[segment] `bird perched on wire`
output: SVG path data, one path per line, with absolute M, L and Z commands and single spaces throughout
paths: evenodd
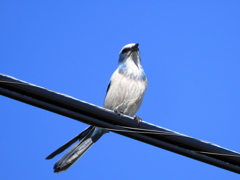
M 139 44 L 132 43 L 126 45 L 121 49 L 118 63 L 119 63 L 118 67 L 111 77 L 110 82 L 108 86 L 104 104 L 104 107 L 108 109 L 113 110 L 117 113 L 124 114 L 133 117 L 140 107 L 143 100 L 144 96 L 147 86 L 147 79 L 141 64 L 140 54 L 138 49 Z M 50 159 L 62 152 L 71 145 L 78 140 L 80 141 L 74 145 L 54 166 L 54 172 L 58 173 L 66 170 L 76 162 L 97 140 L 104 134 L 109 131 L 102 128 L 91 126 L 89 127 L 71 140 L 48 156 L 46 159 Z

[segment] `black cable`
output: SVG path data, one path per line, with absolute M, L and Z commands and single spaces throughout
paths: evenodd
M 233 151 L 228 150 L 216 145 L 196 139 L 162 128 L 142 121 L 139 123 L 135 120 L 126 116 L 119 117 L 113 112 L 97 106 L 83 102 L 72 97 L 48 90 L 16 79 L 2 74 L 0 74 L 0 94 L 53 112 L 75 119 L 82 122 L 96 126 L 119 130 L 123 131 L 116 131 L 116 133 L 159 147 L 185 156 L 210 164 L 235 172 L 240 174 L 240 154 Z M 127 128 L 123 128 L 117 125 L 133 127 L 139 126 L 140 128 L 162 132 L 161 134 L 151 133 L 143 134 L 139 133 L 127 132 Z M 205 152 L 205 155 L 204 155 L 199 152 Z

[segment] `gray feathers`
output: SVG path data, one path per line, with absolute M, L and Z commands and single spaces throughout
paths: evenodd
M 129 44 L 124 46 L 121 52 L 119 60 L 119 65 L 117 70 L 113 74 L 111 78 L 110 86 L 108 87 L 108 91 L 105 99 L 104 106 L 105 108 L 118 111 L 130 116 L 134 116 L 140 107 L 147 87 L 147 79 L 145 75 L 144 71 L 141 65 L 140 57 L 138 49 L 138 44 Z
M 119 65 L 117 69 L 113 74 L 107 89 L 107 93 L 105 98 L 104 107 L 111 110 L 115 110 L 122 113 L 133 117 L 140 107 L 143 100 L 144 96 L 147 86 L 147 79 L 145 75 L 144 71 L 141 65 L 139 50 L 139 44 L 132 44 L 125 45 L 120 52 L 119 59 Z M 67 143 L 49 155 L 46 159 L 50 159 L 63 151 L 78 140 L 80 141 L 74 145 L 54 166 L 54 172 L 61 172 L 66 170 L 76 162 L 96 141 L 104 134 L 109 131 L 104 129 L 92 126 L 90 126 L 85 130 Z

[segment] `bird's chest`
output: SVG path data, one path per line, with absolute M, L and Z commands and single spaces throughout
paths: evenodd
M 118 80 L 114 82 L 116 82 L 115 88 L 116 87 L 119 96 L 122 100 L 122 98 L 127 99 L 131 97 L 134 99 L 140 96 L 141 96 L 142 92 L 143 94 L 145 90 L 145 76 L 142 75 L 142 74 L 134 72 L 127 72 L 123 73 L 119 73 Z

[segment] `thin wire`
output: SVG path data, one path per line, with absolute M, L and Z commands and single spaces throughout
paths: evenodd
M 184 135 L 171 132 L 170 132 L 155 130 L 146 129 L 138 128 L 123 126 L 117 126 L 123 128 L 124 128 L 127 130 L 112 129 L 110 128 L 100 127 L 111 131 L 114 131 L 126 132 L 133 133 L 139 133 L 154 134 L 170 135 L 178 136 L 187 137 L 189 136 Z M 131 129 L 132 129 L 132 131 L 130 130 L 127 129 Z
M 211 154 L 221 156 L 229 156 L 236 157 L 240 157 L 240 155 L 235 155 L 220 153 L 209 152 L 201 151 L 197 151 L 191 150 L 191 151 L 203 154 Z
M 4 83 L 15 84 L 25 85 L 30 86 L 34 86 L 32 84 L 26 83 L 13 82 L 9 81 L 1 81 L 0 79 L 0 82 Z M 35 85 L 34 87 L 36 87 Z M 37 87 L 39 87 L 38 85 Z M 43 89 L 44 89 L 44 88 L 43 87 Z
M 62 94 L 64 93 L 60 93 L 56 91 L 47 89 L 40 86 L 35 85 L 30 83 L 26 83 L 22 82 L 23 83 L 17 82 L 5 81 L 1 81 L 0 79 L 0 83 L 6 83 L 10 84 L 25 85 L 26 86 L 38 88 L 53 92 L 57 94 Z M 65 94 L 63 94 L 69 97 L 72 97 L 70 96 L 69 96 Z
M 180 136 L 184 136 L 184 135 L 172 133 L 171 132 L 167 132 L 154 130 L 149 130 L 138 128 L 126 127 L 124 128 L 132 129 L 136 129 L 136 131 L 126 130 L 113 129 L 109 128 L 105 128 L 103 129 L 109 130 L 114 132 L 115 131 L 131 133 L 138 133 L 155 134 L 169 135 Z M 230 156 L 231 157 L 240 157 L 240 155 L 236 155 L 220 153 L 209 152 L 205 151 L 201 151 L 189 150 L 197 153 L 205 154 L 209 154 L 228 157 Z M 125 127 L 123 126 L 118 126 L 121 127 Z M 102 126 L 101 128 L 103 128 Z
M 143 133 L 148 134 L 155 134 L 170 135 L 183 136 L 183 135 L 171 133 L 172 132 L 157 131 L 151 132 L 153 131 L 147 131 L 149 130 L 144 131 L 144 129 L 140 129 L 139 132 L 137 129 L 136 131 L 130 130 L 126 130 L 128 129 L 124 130 L 114 129 L 102 127 L 99 128 L 103 128 L 110 131 L 126 132 L 129 133 L 141 133 L 145 134 Z M 119 127 L 121 127 L 120 125 Z

